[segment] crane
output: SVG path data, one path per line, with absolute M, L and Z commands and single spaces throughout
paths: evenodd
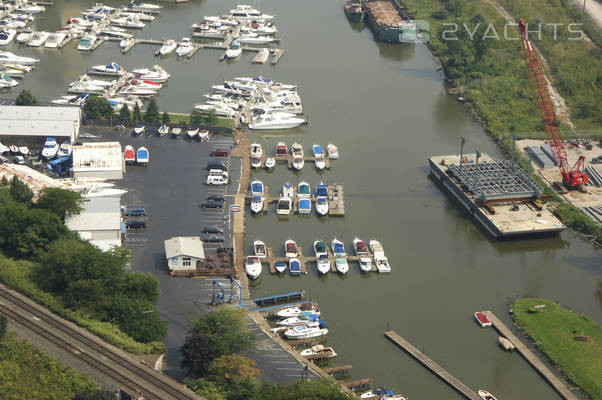
M 521 17 L 518 23 L 522 41 L 522 46 L 525 56 L 528 73 L 536 98 L 540 113 L 541 118 L 553 156 L 555 157 L 563 179 L 563 184 L 570 189 L 582 189 L 584 185 L 588 183 L 589 177 L 584 172 L 585 156 L 581 155 L 572 168 L 569 167 L 565 145 L 559 127 L 559 123 L 550 97 L 541 62 L 531 42 L 528 37 L 527 26 Z

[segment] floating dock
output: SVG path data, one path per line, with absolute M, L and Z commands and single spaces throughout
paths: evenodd
M 557 392 L 566 400 L 579 400 L 562 382 L 534 353 L 530 351 L 514 333 L 490 311 L 484 311 L 485 315 L 489 318 L 496 330 L 504 337 L 512 342 L 516 348 L 516 349 L 531 365 L 540 375 L 544 377 Z
M 371 0 L 362 2 L 362 7 L 365 14 L 365 19 L 372 30 L 377 40 L 381 41 L 398 43 L 403 41 L 403 36 L 407 35 L 412 38 L 416 35 L 416 30 L 415 23 L 411 22 L 404 18 L 405 10 L 401 8 L 395 0 Z
M 486 154 L 479 155 L 478 161 L 475 154 L 464 155 L 461 164 L 459 155 L 437 156 L 429 158 L 431 176 L 445 188 L 476 221 L 483 230 L 494 239 L 557 233 L 565 229 L 564 225 L 548 210 L 539 203 L 543 193 L 543 188 L 529 177 L 520 167 L 511 161 L 495 161 Z
M 329 207 L 328 216 L 345 216 L 344 193 L 343 185 L 327 185 L 327 196 Z M 270 204 L 277 203 L 281 196 L 274 196 L 269 194 L 264 196 L 264 205 L 263 212 L 267 212 Z M 293 197 L 292 196 L 293 208 L 292 213 L 298 214 L 298 202 L 299 198 L 295 189 Z M 252 194 L 246 194 L 246 203 L 250 204 L 253 196 Z M 313 194 L 308 198 L 314 206 L 317 200 L 317 199 Z M 269 192 L 267 186 L 265 186 L 265 193 Z M 282 215 L 281 216 L 286 217 L 286 215 Z
M 304 299 L 306 294 L 304 290 L 300 290 L 296 291 L 283 294 L 275 295 L 252 299 L 253 302 L 258 305 L 270 304 L 274 304 L 284 302 L 288 302 L 293 300 L 297 300 Z
M 418 361 L 422 363 L 425 367 L 429 369 L 443 381 L 466 398 L 470 400 L 482 400 L 480 396 L 436 363 L 415 347 L 408 342 L 395 332 L 391 330 L 384 332 L 385 336 L 395 344 L 401 348 Z

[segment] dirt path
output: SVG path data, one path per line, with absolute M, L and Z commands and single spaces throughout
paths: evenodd
M 571 0 L 571 1 L 575 6 L 578 10 L 583 11 L 583 5 L 584 1 L 585 1 L 585 11 L 589 16 L 593 22 L 597 25 L 598 28 L 602 30 L 602 4 L 594 0 Z
M 550 96 L 551 99 L 555 107 L 555 111 L 560 120 L 568 126 L 572 131 L 576 130 L 570 119 L 570 109 L 566 104 L 564 99 L 552 84 L 551 80 L 549 79 L 548 72 L 550 68 L 546 60 L 541 53 L 538 48 L 534 46 L 537 53 L 543 64 L 544 68 L 545 78 Z M 508 23 L 515 24 L 517 20 L 510 15 L 505 9 L 494 0 L 484 0 L 499 12 L 498 13 L 506 19 Z M 588 0 L 588 3 L 595 1 L 593 0 Z

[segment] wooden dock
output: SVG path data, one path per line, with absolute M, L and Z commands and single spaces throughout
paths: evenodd
M 273 57 L 271 61 L 272 66 L 273 65 L 277 63 L 284 53 L 284 50 L 282 49 L 275 49 L 271 52 L 273 52 Z
M 422 363 L 425 367 L 429 369 L 442 380 L 459 393 L 469 400 L 482 400 L 478 394 L 461 382 L 431 359 L 392 330 L 384 332 L 384 335 L 395 344 L 401 348 L 418 361 Z
M 563 383 L 530 349 L 500 320 L 490 311 L 484 311 L 485 315 L 489 318 L 496 330 L 503 336 L 510 341 L 516 346 L 516 350 L 524 357 L 539 374 L 543 376 L 554 389 L 566 400 L 576 400 L 578 399 Z
M 289 169 L 293 170 L 293 157 L 289 152 L 284 159 L 282 157 L 278 158 L 277 157 L 277 161 L 286 161 Z M 316 160 L 315 157 L 311 156 L 304 156 L 303 158 L 305 162 L 314 162 L 314 164 Z M 331 165 L 330 161 L 332 161 L 328 158 L 326 157 L 324 158 L 325 164 L 325 169 L 330 169 Z M 265 159 L 263 159 L 262 162 L 262 168 L 265 164 Z
M 327 196 L 329 204 L 328 216 L 344 216 L 345 214 L 343 185 L 328 185 L 328 194 Z M 264 203 L 263 212 L 267 212 L 269 204 L 273 204 L 278 202 L 280 198 L 279 194 L 276 196 L 269 194 L 267 186 L 265 186 Z M 298 205 L 299 197 L 296 192 L 296 186 L 293 197 L 291 198 L 293 205 L 292 213 L 298 214 Z M 307 197 L 312 203 L 315 206 L 317 199 L 314 195 Z M 252 194 L 246 194 L 246 203 L 249 205 L 252 199 Z
M 349 389 L 353 390 L 354 391 L 367 389 L 371 387 L 373 383 L 373 379 L 371 378 L 363 378 L 365 379 L 354 380 L 356 381 L 343 382 L 342 385 Z
M 323 368 L 324 372 L 332 376 L 340 376 L 347 375 L 352 368 L 352 365 L 340 365 L 342 366 L 338 366 Z

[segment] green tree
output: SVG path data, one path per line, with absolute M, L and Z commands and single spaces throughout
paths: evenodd
M 182 357 L 181 367 L 187 370 L 187 375 L 191 377 L 196 378 L 203 376 L 207 371 L 212 362 L 217 356 L 215 351 L 212 347 L 212 342 L 207 336 L 199 334 L 189 334 L 186 339 L 180 350 Z
M 158 106 L 156 102 L 153 98 L 151 98 L 147 107 L 146 114 L 145 112 L 144 118 L 144 122 L 150 126 L 158 124 L 160 121 L 160 116 Z
M 5 187 L 9 185 L 9 183 L 10 183 L 8 179 L 5 175 L 1 177 L 3 178 L 2 179 L 0 185 L 1 186 Z
M 40 193 L 39 199 L 37 203 L 38 208 L 47 210 L 55 214 L 61 218 L 63 218 L 68 214 L 78 214 L 81 212 L 84 199 L 79 192 L 58 188 L 47 187 L 43 189 Z
M 16 99 L 16 105 L 19 106 L 34 106 L 38 105 L 38 101 L 36 98 L 30 91 L 26 90 L 22 90 Z
M 138 103 L 136 103 L 133 110 L 132 119 L 133 122 L 141 122 L 143 118 L 142 117 L 142 113 L 140 107 Z
M 238 386 L 245 381 L 257 379 L 262 375 L 262 371 L 256 367 L 256 361 L 237 355 L 225 355 L 217 358 L 212 362 L 208 369 L 205 379 L 209 380 L 215 383 L 220 387 L 224 389 L 230 389 Z
M 122 293 L 115 294 L 107 319 L 115 321 L 123 331 L 137 341 L 146 343 L 154 341 L 161 340 L 165 335 L 167 331 L 167 321 L 162 320 L 153 303 L 128 296 Z
M 476 53 L 475 48 L 466 29 L 461 28 L 452 36 L 455 40 L 446 40 L 443 36 L 443 31 L 448 30 L 448 26 L 441 25 L 438 33 L 438 37 L 442 38 L 443 47 L 442 54 L 445 75 L 450 79 L 456 80 L 471 71 L 476 58 Z M 461 21 L 454 21 L 461 27 L 462 25 Z
M 215 126 L 216 122 L 217 124 L 218 118 L 216 112 L 213 110 L 210 111 L 202 113 L 203 115 L 203 120 L 205 125 L 210 127 Z
M 452 15 L 457 17 L 461 15 L 465 4 L 465 0 L 446 0 L 444 4 L 447 11 Z
M 171 119 L 169 115 L 165 110 L 161 117 L 161 123 L 165 125 L 168 125 L 170 123 Z
M 114 112 L 113 108 L 106 98 L 98 96 L 90 96 L 86 101 L 83 110 L 87 118 L 93 120 L 98 120 L 104 118 L 110 118 L 113 116 Z
M 190 115 L 189 122 L 191 127 L 196 127 L 200 126 L 203 122 L 204 118 L 203 119 L 203 114 L 198 110 L 194 108 Z
M 7 332 L 8 320 L 6 316 L 1 314 L 0 315 L 0 340 L 4 339 L 4 336 L 5 338 Z
M 15 175 L 12 179 L 10 185 L 9 192 L 13 199 L 18 202 L 29 204 L 31 201 L 34 195 L 32 190 Z
M 119 121 L 123 123 L 126 123 L 131 121 L 132 117 L 129 109 L 127 105 L 125 104 L 124 103 L 120 110 L 119 115 Z
M 91 393 L 77 393 L 73 398 L 73 400 L 115 400 L 115 392 L 103 390 L 99 390 Z

